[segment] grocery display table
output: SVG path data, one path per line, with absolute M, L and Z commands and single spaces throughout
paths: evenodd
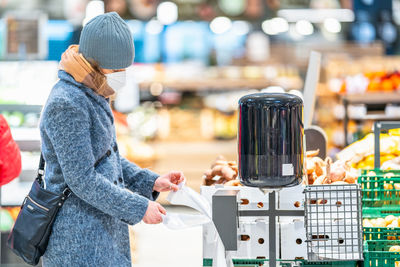
M 367 109 L 372 108 L 380 107 L 389 104 L 400 104 L 400 93 L 365 93 L 363 94 L 352 94 L 343 96 L 342 100 L 344 107 L 345 112 L 344 117 L 344 126 L 345 146 L 349 145 L 348 138 L 348 125 L 350 118 L 348 113 L 348 109 L 349 105 L 353 105 L 362 104 L 366 105 Z M 388 116 L 384 114 L 381 113 L 377 114 L 369 114 L 362 118 L 358 118 L 353 120 L 360 121 L 371 120 L 375 121 L 394 120 L 400 120 L 400 117 L 396 116 Z

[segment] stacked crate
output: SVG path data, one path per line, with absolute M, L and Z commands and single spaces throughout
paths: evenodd
M 306 227 L 304 223 L 304 217 L 279 217 L 279 226 L 276 237 L 277 246 L 280 250 L 281 259 L 277 259 L 277 266 L 284 267 L 355 267 L 358 259 L 362 259 L 361 205 L 360 189 L 359 185 L 322 185 L 306 187 L 300 186 L 281 189 L 277 194 L 277 209 L 289 210 L 304 209 L 306 204 L 308 219 L 310 223 L 309 238 L 306 237 Z M 269 240 L 268 233 L 264 231 L 268 228 L 268 223 L 263 223 L 259 228 L 257 223 L 247 223 L 252 219 L 257 220 L 259 224 L 263 217 L 240 217 L 238 234 L 248 235 L 248 239 L 238 241 L 238 250 L 231 253 L 235 267 L 250 267 L 269 266 L 268 261 L 269 250 L 268 242 L 259 242 L 260 238 L 264 240 Z M 218 190 L 222 188 L 234 190 L 240 190 L 239 210 L 268 209 L 268 198 L 258 188 L 242 187 L 218 187 L 202 186 L 201 195 L 211 202 L 213 194 Z M 213 266 L 212 256 L 214 248 L 207 243 L 207 237 L 203 238 L 203 267 L 209 267 Z M 312 261 L 307 260 L 307 246 L 309 242 L 313 248 L 321 247 L 325 252 L 322 258 L 313 258 Z M 203 226 L 204 233 L 214 231 L 207 226 Z M 318 235 L 329 236 L 328 240 L 322 240 Z M 358 249 L 354 251 L 351 247 L 357 244 Z M 345 225 L 350 224 L 350 228 Z M 329 255 L 326 254 L 331 251 Z
M 300 260 L 278 260 L 277 262 L 279 267 L 355 267 L 356 263 L 353 261 L 330 262 L 308 262 L 305 260 L 298 259 Z M 268 266 L 268 259 L 234 259 L 233 262 L 235 267 L 251 267 Z M 212 267 L 212 259 L 203 259 L 203 267 Z
M 385 171 L 376 169 L 374 170 L 363 170 L 358 180 L 361 185 L 362 195 L 363 217 L 368 219 L 383 218 L 389 215 L 400 216 L 400 170 L 395 170 Z M 400 252 L 394 251 L 388 251 L 394 246 L 400 246 L 400 227 L 364 227 L 364 267 L 400 267 Z

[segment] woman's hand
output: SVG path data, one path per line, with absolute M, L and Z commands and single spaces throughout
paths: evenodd
M 161 214 L 167 215 L 166 214 L 166 210 L 158 203 L 153 201 L 149 201 L 148 207 L 145 214 L 143 218 L 143 222 L 144 222 L 147 224 L 156 224 L 161 223 L 163 219 L 162 218 Z
M 163 175 L 156 179 L 154 185 L 153 190 L 159 192 L 164 192 L 171 191 L 171 190 L 175 192 L 179 189 L 177 185 L 182 182 L 183 182 L 185 178 L 182 172 L 171 171 L 170 173 Z

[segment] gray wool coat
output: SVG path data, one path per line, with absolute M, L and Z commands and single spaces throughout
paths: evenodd
M 116 141 L 113 115 L 107 100 L 82 84 L 75 81 L 72 76 L 63 71 L 59 71 L 59 81 L 52 90 L 42 113 L 40 125 L 40 130 L 42 141 L 42 152 L 46 162 L 45 180 L 47 189 L 60 194 L 67 184 L 73 193 L 66 201 L 60 210 L 55 220 L 47 249 L 43 257 L 43 267 L 58 266 L 131 266 L 130 248 L 129 243 L 128 224 L 133 225 L 141 221 L 147 209 L 149 199 L 153 200 L 158 196 L 158 192 L 153 192 L 154 183 L 158 175 L 148 170 L 139 168 L 119 155 Z

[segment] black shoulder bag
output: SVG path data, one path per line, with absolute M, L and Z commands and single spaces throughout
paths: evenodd
M 41 153 L 37 177 L 36 178 L 29 193 L 24 200 L 17 218 L 12 230 L 8 237 L 7 244 L 11 249 L 27 263 L 31 265 L 36 265 L 46 250 L 54 221 L 57 214 L 64 202 L 71 195 L 71 190 L 67 187 L 64 189 L 62 194 L 57 194 L 43 188 L 44 180 L 43 180 L 45 161 Z

